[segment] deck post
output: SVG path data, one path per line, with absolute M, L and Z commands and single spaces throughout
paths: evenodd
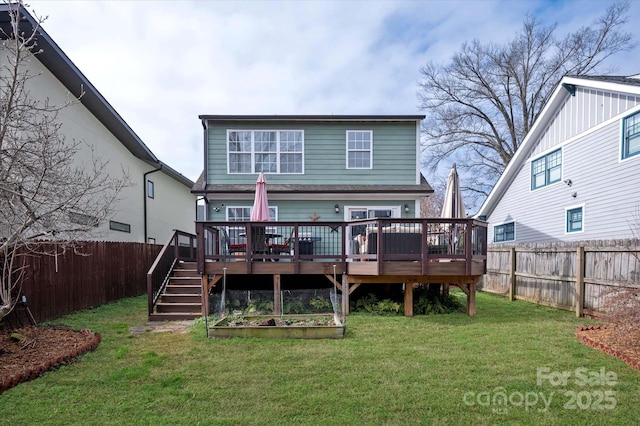
M 274 315 L 282 315 L 282 309 L 281 286 L 281 274 L 273 274 L 274 284 Z
M 476 292 L 475 283 L 469 283 L 468 286 L 469 292 L 467 295 L 467 314 L 470 316 L 475 316 L 476 312 Z
M 404 283 L 405 288 L 404 297 L 404 316 L 411 317 L 413 316 L 413 283 Z

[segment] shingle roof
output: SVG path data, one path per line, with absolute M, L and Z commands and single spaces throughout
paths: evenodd
M 225 121 L 315 121 L 403 121 L 413 121 L 425 119 L 425 115 L 199 115 L 200 120 Z
M 352 194 L 356 193 L 367 194 L 382 194 L 407 193 L 428 195 L 434 192 L 433 190 L 422 175 L 420 185 L 329 185 L 289 184 L 269 184 L 268 190 L 270 194 L 286 193 L 287 194 L 304 194 L 343 193 Z M 255 184 L 209 184 L 205 186 L 204 179 L 204 173 L 202 173 L 196 182 L 193 187 L 192 192 L 198 194 L 203 194 L 207 193 L 212 194 L 230 194 L 253 193 L 255 190 Z
M 640 86 L 640 74 L 635 76 L 568 76 L 568 77 L 585 80 L 588 80 L 605 82 L 621 84 L 636 86 Z

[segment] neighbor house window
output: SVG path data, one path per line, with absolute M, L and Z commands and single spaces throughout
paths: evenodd
M 559 149 L 532 161 L 531 166 L 531 187 L 533 190 L 543 187 L 561 180 L 562 162 L 562 154 L 560 149 Z
M 498 242 L 513 241 L 515 240 L 515 225 L 512 221 L 511 223 L 507 223 L 499 225 L 494 226 L 494 242 Z
M 275 174 L 303 174 L 303 166 L 304 133 L 300 130 L 270 130 L 264 131 L 236 130 L 227 130 L 228 150 L 228 173 L 233 174 L 248 174 L 261 172 Z
M 624 119 L 623 124 L 623 140 L 622 159 L 640 154 L 640 112 L 635 114 Z
M 372 169 L 372 131 L 360 131 L 348 130 L 346 134 L 347 166 L 347 169 Z
M 583 229 L 583 208 L 581 205 L 580 207 L 570 208 L 566 210 L 566 233 L 581 232 Z
M 154 198 L 154 182 L 149 180 L 147 182 L 147 194 L 148 198 Z
M 110 221 L 109 224 L 110 229 L 112 230 L 129 233 L 131 232 L 131 228 L 130 224 L 123 223 L 115 221 Z
M 79 213 L 75 212 L 69 212 L 69 220 L 73 223 L 79 224 L 79 225 L 96 227 L 100 226 L 97 218 L 93 216 Z

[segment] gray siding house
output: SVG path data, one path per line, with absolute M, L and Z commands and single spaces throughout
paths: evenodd
M 194 182 L 163 162 L 156 156 L 46 32 L 39 23 L 24 7 L 20 5 L 20 28 L 27 36 L 37 28 L 37 47 L 42 51 L 32 57 L 22 70 L 32 76 L 25 84 L 31 98 L 52 105 L 65 105 L 71 97 L 80 97 L 79 101 L 61 110 L 58 115 L 60 131 L 68 141 L 83 141 L 83 146 L 73 158 L 78 167 L 84 167 L 93 154 L 106 164 L 105 172 L 118 178 L 126 169 L 132 185 L 123 189 L 113 206 L 114 214 L 109 220 L 99 224 L 94 234 L 86 237 L 91 240 L 134 242 L 165 243 L 176 229 L 188 232 L 195 232 L 195 197 L 190 191 Z M 16 5 L 0 4 L 0 40 L 6 39 L 6 34 L 11 34 L 9 10 Z M 7 54 L 5 46 L 0 45 L 0 68 L 5 65 L 11 56 Z
M 488 239 L 492 243 L 515 242 L 541 242 L 620 239 L 634 237 L 634 231 L 640 231 L 640 134 L 640 75 L 626 77 L 565 77 L 556 89 L 550 100 L 477 214 L 489 222 Z
M 204 198 L 206 207 L 205 217 L 212 221 L 238 221 L 249 220 L 254 197 L 255 185 L 259 173 L 264 172 L 266 179 L 271 221 L 345 221 L 357 218 L 392 217 L 419 217 L 420 198 L 434 192 L 419 171 L 419 145 L 420 123 L 424 116 L 350 115 L 233 116 L 229 115 L 200 115 L 204 131 L 204 171 L 194 186 L 192 192 Z

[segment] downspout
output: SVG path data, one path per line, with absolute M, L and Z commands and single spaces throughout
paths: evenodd
M 148 243 L 148 233 L 147 212 L 147 191 L 148 187 L 147 182 L 147 175 L 160 171 L 163 167 L 162 163 L 159 163 L 159 168 L 143 173 L 143 205 L 144 227 L 144 244 Z

